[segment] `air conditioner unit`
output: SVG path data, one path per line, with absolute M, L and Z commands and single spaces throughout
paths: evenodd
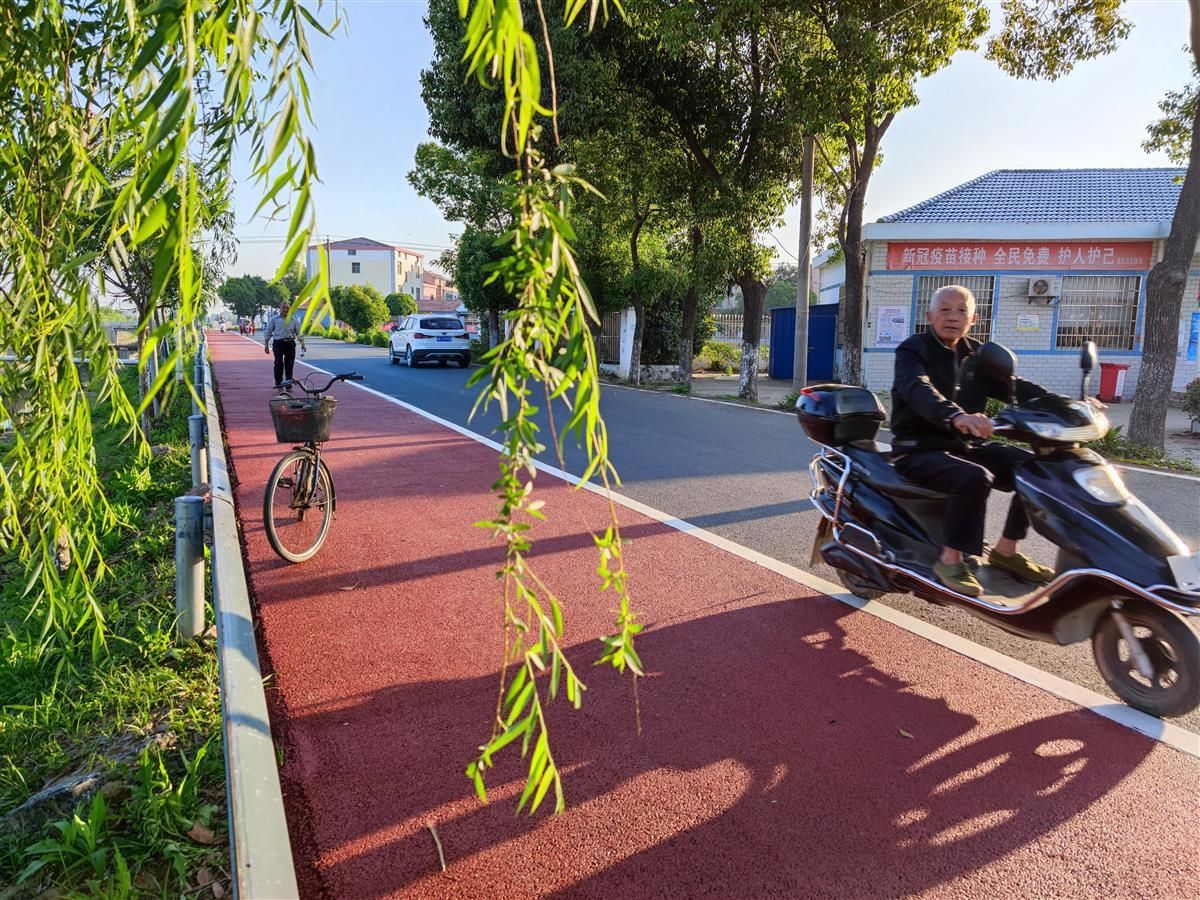
M 1033 299 L 1051 299 L 1059 296 L 1061 292 L 1061 280 L 1053 276 L 1035 276 L 1030 278 L 1028 286 L 1028 298 Z

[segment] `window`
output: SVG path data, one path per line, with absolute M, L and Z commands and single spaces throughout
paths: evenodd
M 351 264 L 352 274 L 359 274 L 361 271 L 361 262 L 352 262 Z
M 924 333 L 928 328 L 926 315 L 931 297 L 939 288 L 950 285 L 961 285 L 971 290 L 976 299 L 977 323 L 970 328 L 969 336 L 982 342 L 990 341 L 995 281 L 994 276 L 922 276 L 918 278 L 915 316 L 913 333 Z
M 420 328 L 432 330 L 449 330 L 462 329 L 464 325 L 456 318 L 427 318 L 420 321 Z
M 1064 276 L 1058 308 L 1056 347 L 1062 349 L 1080 348 L 1086 340 L 1093 340 L 1100 350 L 1134 350 L 1136 336 L 1136 323 L 1141 283 L 1141 276 Z
M 357 251 L 355 250 L 357 249 L 348 249 L 347 251 L 347 255 L 350 256 L 356 256 Z

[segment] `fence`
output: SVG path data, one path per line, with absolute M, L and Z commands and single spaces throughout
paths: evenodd
M 712 314 L 712 318 L 716 325 L 716 330 L 711 340 L 724 343 L 741 344 L 743 331 L 744 314 L 740 312 L 717 311 Z M 769 312 L 763 312 L 761 323 L 760 346 L 770 347 L 771 319 Z

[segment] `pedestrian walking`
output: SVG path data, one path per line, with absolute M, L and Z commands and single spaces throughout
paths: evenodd
M 274 353 L 274 379 L 276 388 L 280 388 L 292 380 L 297 340 L 302 349 L 306 351 L 306 346 L 300 332 L 300 316 L 289 316 L 289 303 L 285 301 L 280 304 L 278 314 L 269 319 L 263 332 L 264 354 Z

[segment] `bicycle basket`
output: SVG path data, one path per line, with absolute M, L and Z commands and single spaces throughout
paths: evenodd
M 285 443 L 323 442 L 330 438 L 332 423 L 337 401 L 333 398 L 288 398 L 282 397 L 268 401 L 278 442 Z

